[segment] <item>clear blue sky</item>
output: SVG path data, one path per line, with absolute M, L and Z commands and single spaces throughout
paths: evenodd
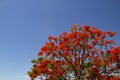
M 75 23 L 82 25 L 86 25 L 87 24 L 92 26 L 96 26 L 96 27 L 105 31 L 107 30 L 114 31 L 118 32 L 118 36 L 114 38 L 120 45 L 120 0 L 0 0 L 0 80 L 29 80 L 26 76 L 26 72 L 29 70 L 32 65 L 30 62 L 31 59 L 37 58 L 37 53 L 39 50 L 41 46 L 43 46 L 45 41 L 47 41 L 47 37 L 48 35 L 52 35 L 56 36 L 65 31 L 69 31 L 70 26 L 71 26 Z

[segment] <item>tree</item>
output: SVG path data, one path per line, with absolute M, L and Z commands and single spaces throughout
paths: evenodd
M 110 37 L 112 37 L 117 33 L 108 31 L 105 32 L 100 30 L 95 27 L 91 27 L 87 25 L 82 27 L 80 27 L 76 25 L 74 25 L 74 26 L 70 28 L 70 33 L 64 32 L 57 37 L 49 36 L 48 35 L 48 39 L 49 41 L 45 43 L 45 44 L 40 50 L 38 53 L 38 59 L 30 61 L 34 64 L 31 70 L 32 71 L 28 71 L 28 74 L 32 80 L 37 77 L 41 78 L 40 80 L 43 78 L 45 78 L 43 80 L 116 80 L 120 80 L 120 46 L 115 47 L 115 42 L 112 40 L 110 40 Z

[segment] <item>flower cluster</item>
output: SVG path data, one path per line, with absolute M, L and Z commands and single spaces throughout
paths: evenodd
M 108 31 L 104 32 L 100 30 L 95 27 L 93 27 L 86 25 L 82 27 L 77 27 L 79 26 L 75 25 L 74 26 L 70 28 L 70 33 L 64 32 L 57 37 L 52 36 L 48 36 L 48 39 L 49 41 L 45 43 L 45 45 L 41 47 L 39 52 L 38 53 L 38 59 L 34 60 L 32 60 L 33 65 L 32 69 L 28 73 L 32 80 L 33 79 L 37 77 L 38 77 L 42 80 L 43 77 L 46 80 L 72 80 L 70 79 L 77 80 L 120 80 L 120 46 L 116 47 L 115 48 L 115 43 L 113 40 L 109 40 L 111 36 L 112 37 L 117 33 Z

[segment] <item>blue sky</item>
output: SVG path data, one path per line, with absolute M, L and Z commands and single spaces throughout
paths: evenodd
M 75 23 L 79 24 L 80 25 L 88 25 L 95 26 L 100 29 L 106 31 L 106 30 L 118 32 L 118 33 L 114 39 L 115 41 L 116 39 L 118 46 L 120 43 L 120 0 L 0 0 L 0 65 L 1 63 L 0 70 L 0 80 L 29 80 L 26 76 L 26 72 L 33 66 L 30 62 L 31 59 L 37 58 L 37 52 L 39 51 L 40 47 L 44 45 L 44 41 L 45 43 L 47 41 L 47 37 L 48 35 L 52 35 L 56 36 L 65 31 L 67 31 L 68 32 L 70 27 Z

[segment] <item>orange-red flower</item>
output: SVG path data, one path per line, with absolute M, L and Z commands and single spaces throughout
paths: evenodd
M 53 39 L 53 36 L 48 36 L 48 40 L 49 40 Z
M 89 25 L 85 25 L 84 28 L 86 31 L 89 31 L 90 27 Z
M 39 51 L 38 53 L 38 57 L 39 56 L 43 55 L 43 52 Z
M 108 34 L 111 38 L 112 37 L 117 33 L 115 32 L 108 32 Z

